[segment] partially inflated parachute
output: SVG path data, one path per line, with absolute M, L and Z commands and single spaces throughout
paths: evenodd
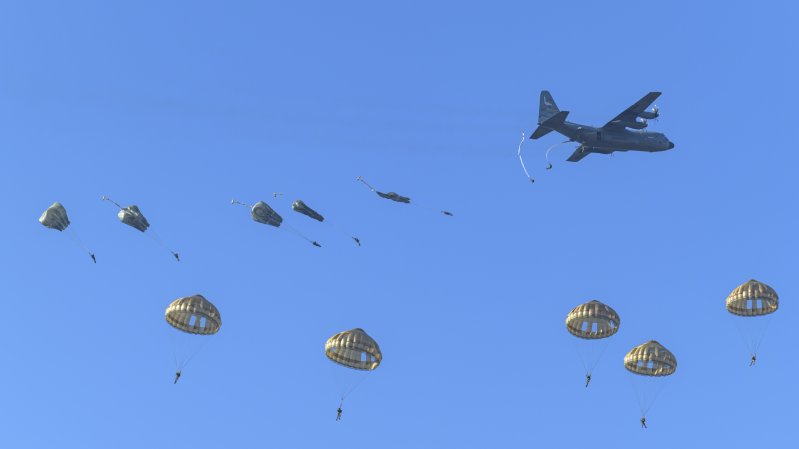
M 251 217 L 256 222 L 282 229 L 281 225 L 283 225 L 283 217 L 279 214 L 266 203 L 264 201 L 260 201 L 251 206 L 248 204 L 235 200 L 231 200 L 231 204 L 244 206 L 251 208 Z M 299 237 L 311 243 L 317 247 L 322 247 L 319 243 L 310 239 L 289 225 L 285 225 L 285 228 Z
M 101 199 L 109 202 L 117 206 L 119 209 L 117 216 L 121 222 L 143 233 L 149 229 L 150 224 L 137 205 L 132 205 L 124 207 L 104 195 Z M 150 230 L 147 234 L 157 243 L 171 253 L 176 260 L 180 261 L 179 254 L 165 245 L 160 238 L 154 231 Z
M 276 227 L 280 227 L 283 221 L 283 218 L 267 204 L 262 201 L 260 201 L 251 207 L 251 214 L 254 221 Z
M 297 200 L 292 203 L 292 209 L 296 212 L 300 213 L 320 222 L 324 222 L 324 217 L 320 214 L 308 206 L 301 200 Z
M 292 203 L 292 210 L 308 217 L 321 223 L 325 221 L 325 217 L 320 214 L 320 213 L 313 209 L 301 200 L 297 200 Z M 361 245 L 359 237 L 351 236 L 350 234 L 350 238 L 359 246 Z M 276 192 L 275 197 L 279 196 Z M 335 225 L 331 227 L 337 228 Z M 329 222 L 328 225 L 332 225 Z
M 69 226 L 70 222 L 67 215 L 66 209 L 59 202 L 55 202 L 43 212 L 39 219 L 39 222 L 46 227 L 60 231 L 64 231 Z
M 361 182 L 369 188 L 372 192 L 376 193 L 379 197 L 391 200 L 400 203 L 411 204 L 411 199 L 408 197 L 399 194 L 395 192 L 382 192 L 377 190 L 372 186 L 364 180 L 362 176 L 358 176 L 356 180 Z M 450 216 L 454 216 L 451 212 L 444 210 L 440 210 L 439 212 L 445 215 Z
M 51 206 L 46 209 L 39 218 L 39 222 L 45 227 L 62 232 L 66 231 L 70 224 L 66 209 L 60 202 L 54 202 Z M 88 253 L 94 262 L 96 263 L 96 256 L 92 252 L 88 250 L 76 234 L 69 232 L 68 233 L 75 243 Z

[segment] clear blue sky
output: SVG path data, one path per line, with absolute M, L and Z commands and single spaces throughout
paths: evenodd
M 796 228 L 796 30 L 797 7 L 791 2 L 617 2 L 347 2 L 209 2 L 6 1 L 0 7 L 0 197 L 2 201 L 2 360 L 0 372 L 0 446 L 11 448 L 331 448 L 642 447 L 787 447 L 796 434 Z M 525 152 L 537 184 L 527 183 L 515 154 L 520 134 L 534 129 L 540 89 L 548 89 L 572 120 L 601 125 L 650 90 L 660 90 L 662 118 L 652 126 L 677 144 L 674 150 L 657 154 L 592 155 L 578 164 L 563 163 L 569 150 L 556 150 L 554 170 L 544 171 L 543 152 L 557 137 L 526 143 Z M 201 292 L 221 309 L 223 327 L 172 386 L 172 348 L 163 309 L 175 298 Z M 329 335 L 361 326 L 381 344 L 385 362 L 346 402 L 344 421 L 334 422 L 338 391 L 322 346 Z M 611 342 L 588 390 L 563 319 L 572 307 L 591 298 L 611 304 L 622 317 L 621 329 Z M 676 354 L 680 367 L 649 415 L 650 429 L 643 433 L 622 357 L 632 347 L 654 337 Z M 774 286 L 782 300 L 754 368 L 723 301 L 732 288 L 753 277 Z M 288 196 L 272 203 L 287 222 L 324 245 L 320 250 L 282 231 L 253 223 L 247 211 L 228 202 L 268 200 L 275 190 Z M 182 254 L 180 264 L 144 235 L 120 224 L 102 195 L 139 206 L 161 238 Z M 37 224 L 38 215 L 56 199 L 67 206 L 74 230 L 99 257 L 96 266 L 65 236 Z M 345 237 L 288 209 L 298 197 L 364 241 L 358 249 Z M 429 209 L 382 201 L 354 180 L 357 175 L 426 205 Z M 451 219 L 428 209 L 453 210 Z

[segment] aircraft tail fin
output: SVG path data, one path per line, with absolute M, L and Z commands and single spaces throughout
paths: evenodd
M 539 112 L 538 123 L 539 125 L 543 123 L 547 120 L 552 117 L 560 111 L 550 93 L 546 90 L 542 90 L 540 96 Z
M 566 118 L 570 111 L 558 111 L 553 115 L 548 118 L 539 124 L 538 128 L 533 132 L 530 138 L 533 139 L 537 139 L 547 134 L 559 126 L 563 124 Z

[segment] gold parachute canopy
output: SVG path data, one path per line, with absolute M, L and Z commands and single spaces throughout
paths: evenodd
M 64 231 L 69 226 L 70 222 L 68 218 L 66 210 L 63 205 L 58 202 L 54 202 L 39 218 L 39 222 L 46 227 L 60 231 Z
M 752 279 L 734 289 L 726 299 L 726 307 L 727 311 L 733 314 L 741 316 L 759 316 L 771 314 L 777 310 L 779 305 L 779 299 L 775 290 L 769 286 L 756 280 Z
M 175 328 L 186 333 L 202 335 L 209 335 L 217 333 L 221 326 L 221 317 L 217 308 L 209 301 L 201 295 L 197 295 L 180 298 L 172 302 L 167 308 L 165 314 L 166 321 Z
M 382 361 L 382 354 L 376 341 L 369 336 L 365 331 L 359 328 L 355 328 L 350 330 L 338 333 L 328 339 L 325 345 L 325 354 L 332 361 L 336 363 L 352 369 L 370 371 L 376 369 Z
M 624 365 L 627 370 L 635 374 L 646 376 L 653 376 L 658 377 L 671 375 L 676 371 L 677 363 L 675 356 L 666 348 L 656 341 L 651 340 L 641 345 L 637 346 L 627 353 L 624 358 Z
M 566 325 L 568 332 L 577 337 L 585 339 L 598 339 L 610 337 L 617 332 L 620 324 L 620 318 L 616 311 L 607 305 L 599 301 L 594 300 L 580 305 L 572 309 L 566 318 Z

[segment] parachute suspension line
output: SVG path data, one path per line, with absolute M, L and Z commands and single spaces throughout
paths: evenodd
M 321 247 L 319 243 L 307 237 L 296 229 L 290 225 L 284 222 L 278 229 L 284 229 L 288 232 L 290 232 L 299 237 L 314 245 L 314 246 Z
M 589 367 L 587 374 L 591 375 L 596 367 L 603 356 L 609 344 L 609 338 L 604 338 L 601 344 L 600 352 L 598 356 Z
M 635 378 L 630 377 L 630 383 L 636 397 L 640 412 L 642 417 L 646 417 L 648 413 L 665 387 L 669 379 L 669 376 L 638 376 Z
M 179 371 L 182 371 L 189 363 L 204 347 L 207 341 L 203 341 L 201 345 L 192 353 L 183 362 L 179 367 Z
M 355 382 L 346 390 L 345 391 L 341 398 L 342 402 L 361 385 L 366 378 L 366 375 L 362 375 L 360 379 Z
M 179 364 L 177 353 L 177 344 L 174 333 L 171 336 L 173 355 L 175 366 L 176 371 L 180 371 L 181 369 L 180 362 Z
M 522 150 L 522 146 L 525 140 L 525 135 L 523 131 L 522 134 L 521 140 L 519 144 L 517 154 L 524 171 L 525 175 L 527 176 L 531 183 L 534 183 L 535 181 L 529 174 L 528 170 L 527 170 L 523 160 L 521 150 Z
M 90 251 L 75 232 L 68 229 L 67 228 L 66 232 L 70 239 L 75 243 L 92 258 L 95 264 L 96 262 L 96 258 L 94 253 Z
M 369 184 L 364 180 L 362 176 L 358 176 L 356 179 L 356 180 L 361 182 L 367 186 L 372 192 L 376 192 L 376 189 Z
M 149 234 L 151 239 L 155 241 L 158 245 L 162 247 L 172 254 L 174 258 L 178 261 L 180 261 L 179 254 L 173 251 L 163 242 L 158 234 L 151 229 L 149 229 L 147 234 Z
M 588 364 L 585 359 L 584 355 L 580 348 L 581 348 L 579 344 L 582 343 L 575 340 L 576 341 L 572 341 L 574 349 L 578 356 L 583 367 L 583 369 L 588 375 L 589 371 Z
M 735 317 L 736 326 L 740 337 L 749 351 L 751 356 L 757 356 L 757 354 L 773 317 L 773 313 L 768 315 L 760 317 L 746 317 L 748 318 Z M 761 320 L 759 327 L 755 323 L 749 324 L 743 320 Z
M 554 144 L 548 148 L 545 154 L 546 159 L 547 163 L 547 167 L 546 165 L 547 170 L 552 169 L 553 166 L 549 158 L 551 151 L 555 148 L 563 144 L 571 142 L 571 140 L 566 141 Z
M 756 356 L 759 351 L 760 345 L 761 345 L 773 317 L 773 314 L 770 314 L 764 317 L 765 322 L 763 324 L 759 334 L 756 338 L 754 342 L 754 350 L 753 355 Z

